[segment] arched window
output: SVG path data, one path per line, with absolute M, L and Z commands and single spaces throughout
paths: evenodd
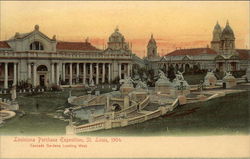
M 37 67 L 37 71 L 48 71 L 47 67 L 45 65 L 41 65 Z
M 43 43 L 41 43 L 37 41 L 36 41 L 30 44 L 30 50 L 44 50 L 44 48 L 42 44 Z

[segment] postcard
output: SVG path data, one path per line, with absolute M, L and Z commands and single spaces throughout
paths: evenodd
M 249 106 L 250 80 L 249 1 L 243 1 L 0 1 L 0 158 L 250 158 L 250 117 Z

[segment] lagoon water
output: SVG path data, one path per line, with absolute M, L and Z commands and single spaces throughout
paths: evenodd
M 104 106 L 102 105 L 97 105 L 99 106 L 94 106 L 82 108 L 78 110 L 75 110 L 76 116 L 77 117 L 83 120 L 87 120 L 89 119 L 91 114 L 91 110 L 94 110 L 94 114 L 96 115 L 103 114 L 104 112 Z

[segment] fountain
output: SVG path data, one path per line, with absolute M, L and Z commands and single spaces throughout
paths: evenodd
M 155 92 L 158 94 L 170 94 L 170 90 L 172 86 L 171 82 L 169 80 L 165 75 L 163 71 L 159 70 L 159 79 L 156 81 L 155 86 Z
M 226 72 L 226 74 L 224 78 L 223 79 L 223 88 L 231 88 L 237 85 L 236 79 L 230 72 Z
M 206 87 L 210 87 L 210 86 L 214 87 L 217 81 L 217 79 L 214 74 L 213 71 L 208 71 L 204 79 L 204 84 Z

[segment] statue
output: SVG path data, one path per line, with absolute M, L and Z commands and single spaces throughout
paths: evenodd
M 14 86 L 16 85 L 12 86 L 11 93 L 11 97 L 12 101 L 15 101 L 16 97 L 16 86 Z
M 89 85 L 90 87 L 94 87 L 95 85 L 93 79 L 91 79 Z
M 159 79 L 164 80 L 169 80 L 165 75 L 165 73 L 161 70 L 159 70 Z
M 148 78 L 145 72 L 144 72 L 142 77 L 143 79 L 143 81 L 147 81 Z
M 140 77 L 137 69 L 135 69 L 134 72 L 134 79 L 136 80 L 140 79 Z
M 189 84 L 185 80 L 183 76 L 183 74 L 185 71 L 182 72 L 178 71 L 177 72 L 176 76 L 175 74 L 176 77 L 173 81 L 172 86 L 177 89 L 180 90 L 185 89 L 183 90 L 189 89 L 190 89 L 190 88 Z
M 176 78 L 179 80 L 183 81 L 184 79 L 183 74 L 185 71 L 182 72 L 178 71 L 177 70 Z
M 133 81 L 131 77 L 126 77 L 125 79 L 121 79 L 119 82 L 121 83 L 119 84 L 133 84 L 134 83 L 134 79 Z
M 208 71 L 204 79 L 204 83 L 202 83 L 206 86 L 215 86 L 216 82 L 217 82 L 217 78 L 215 76 L 213 72 L 213 70 L 209 71 Z
M 140 80 L 136 81 L 137 83 L 136 88 L 139 89 L 139 88 L 146 89 L 148 88 L 146 83 Z
M 228 77 L 233 75 L 229 72 L 225 72 L 225 77 Z

